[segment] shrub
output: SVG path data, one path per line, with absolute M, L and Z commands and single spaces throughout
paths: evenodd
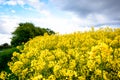
M 7 64 L 10 60 L 11 62 L 11 58 L 14 51 L 20 51 L 14 47 L 14 48 L 5 49 L 1 52 L 0 53 L 0 72 L 4 70 L 8 72 L 10 71 L 8 65 Z

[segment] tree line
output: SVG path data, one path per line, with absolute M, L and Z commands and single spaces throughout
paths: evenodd
M 39 36 L 39 35 L 43 36 L 45 32 L 46 33 L 49 35 L 54 34 L 56 33 L 52 30 L 48 28 L 42 28 L 34 26 L 34 24 L 26 22 L 27 23 L 20 23 L 19 25 L 13 33 L 12 32 L 13 37 L 11 39 L 11 45 L 14 46 L 21 45 L 22 43 L 26 43 L 30 38 L 34 38 L 35 36 Z
M 14 46 L 21 45 L 22 43 L 26 43 L 30 38 L 34 38 L 35 36 L 39 36 L 39 35 L 43 36 L 45 32 L 46 33 L 49 35 L 54 34 L 56 33 L 52 30 L 47 28 L 42 28 L 34 26 L 32 23 L 25 22 L 27 23 L 20 23 L 19 25 L 13 33 L 12 32 L 13 36 L 11 41 L 11 45 Z
M 7 43 L 2 44 L 0 46 L 0 50 L 7 48 L 11 48 L 11 46 Z

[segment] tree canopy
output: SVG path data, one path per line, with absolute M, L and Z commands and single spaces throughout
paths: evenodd
M 43 33 L 48 33 L 48 35 L 55 34 L 55 32 L 47 28 L 42 28 L 34 26 L 34 24 L 26 22 L 27 23 L 20 23 L 19 25 L 13 33 L 12 32 L 13 36 L 11 41 L 11 45 L 14 46 L 21 45 L 23 41 L 25 44 L 30 38 L 34 38 L 36 36 L 41 35 L 41 36 L 45 34 Z

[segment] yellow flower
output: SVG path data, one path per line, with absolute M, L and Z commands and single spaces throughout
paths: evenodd
M 22 75 L 26 76 L 26 75 L 28 72 L 28 68 L 27 68 L 22 71 Z M 25 77 L 24 76 L 24 78 L 25 78 Z
M 77 32 L 69 34 L 58 34 L 52 35 L 44 34 L 44 36 L 38 36 L 30 40 L 24 44 L 24 48 L 22 51 L 18 52 L 14 52 L 12 57 L 12 61 L 8 63 L 9 69 L 12 71 L 10 76 L 7 76 L 10 74 L 2 73 L 1 72 L 1 77 L 5 79 L 6 75 L 9 80 L 12 76 L 14 78 L 13 74 L 19 78 L 17 79 L 34 80 L 40 80 L 38 79 L 45 80 L 54 80 L 59 79 L 63 80 L 66 79 L 70 80 L 75 79 L 82 80 L 86 80 L 86 78 L 91 77 L 88 79 L 95 80 L 96 80 L 102 77 L 106 80 L 110 80 L 117 79 L 120 75 L 119 69 L 120 65 L 120 57 L 119 59 L 120 53 L 119 43 L 120 41 L 120 30 L 118 27 L 117 29 L 105 28 L 106 29 L 93 30 L 82 32 Z M 17 48 L 21 48 L 23 47 L 18 46 Z
M 74 60 L 70 60 L 69 67 L 70 69 L 74 69 L 76 66 L 76 61 Z
M 20 54 L 16 52 L 14 52 L 13 55 L 14 57 L 18 57 Z
M 120 79 L 120 71 L 118 71 L 118 76 Z
M 78 80 L 86 80 L 84 76 L 80 76 L 79 78 L 78 76 Z
M 39 80 L 43 79 L 43 76 L 41 75 L 39 75 L 34 77 L 33 76 L 32 80 Z
M 56 80 L 55 76 L 54 75 L 50 75 L 48 78 L 48 80 Z
M 4 71 L 3 70 L 0 74 L 0 79 L 5 80 L 6 80 L 7 73 Z
M 55 64 L 55 62 L 53 61 L 49 61 L 48 66 L 50 68 L 54 66 Z
M 96 69 L 94 73 L 96 74 L 94 75 L 97 75 L 101 76 L 101 70 L 97 69 Z

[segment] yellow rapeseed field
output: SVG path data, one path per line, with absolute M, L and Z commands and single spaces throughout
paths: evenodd
M 62 34 L 49 35 L 45 34 L 44 36 L 38 36 L 25 43 L 24 48 L 20 53 L 16 52 L 13 53 L 12 61 L 8 63 L 11 73 L 9 73 L 2 71 L 0 74 L 0 78 L 4 80 L 5 79 L 12 80 L 10 79 L 27 80 L 119 80 L 120 78 L 120 28 L 113 29 L 109 28 L 102 28 L 98 30 L 94 30 L 94 27 L 90 30 L 85 32 L 77 32 L 69 34 L 65 34 L 61 35 Z

